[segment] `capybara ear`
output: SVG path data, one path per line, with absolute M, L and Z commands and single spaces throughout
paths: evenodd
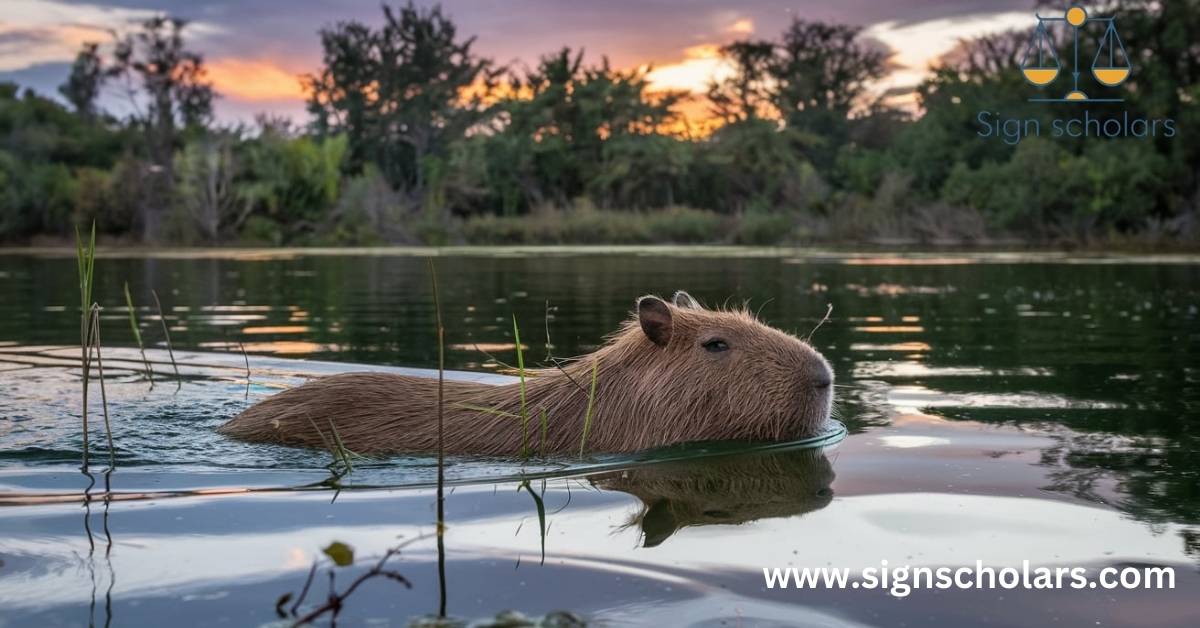
M 667 304 L 657 296 L 643 296 L 637 300 L 637 310 L 640 326 L 647 337 L 658 346 L 666 346 L 670 340 L 673 328 L 671 312 Z
M 675 306 L 681 308 L 698 310 L 703 309 L 699 302 L 688 293 L 686 291 L 680 290 L 675 293 L 672 300 Z

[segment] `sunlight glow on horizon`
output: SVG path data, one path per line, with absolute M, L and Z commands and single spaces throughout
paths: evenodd
M 154 11 L 90 4 L 70 4 L 63 0 L 5 0 L 6 8 L 0 23 L 0 72 L 17 72 L 51 64 L 69 64 L 82 44 L 91 41 L 110 44 L 112 30 L 125 31 L 137 21 L 153 15 Z M 205 55 L 208 75 L 221 97 L 217 104 L 219 118 L 240 117 L 252 111 L 293 114 L 302 111 L 305 95 L 300 76 L 317 70 L 319 54 L 283 57 L 279 49 L 246 53 L 228 48 L 223 41 L 237 32 L 202 19 L 190 22 L 188 30 L 192 44 Z M 704 96 L 710 83 L 727 78 L 736 70 L 720 56 L 720 47 L 739 39 L 777 36 L 776 28 L 763 35 L 754 20 L 744 15 L 725 13 L 674 55 L 657 52 L 655 60 L 623 65 L 644 70 L 652 93 L 683 92 L 691 96 L 677 107 L 685 125 L 708 126 L 712 121 Z M 1028 27 L 1029 12 L 1008 12 L 937 19 L 914 23 L 880 22 L 866 27 L 862 33 L 893 49 L 895 70 L 875 86 L 878 92 L 911 90 L 927 76 L 929 65 L 967 38 L 1008 29 Z M 909 93 L 892 97 L 892 103 L 907 106 L 913 95 Z M 53 98 L 58 95 L 42 84 L 37 91 Z
M 256 102 L 290 101 L 303 100 L 305 96 L 301 81 L 302 72 L 286 69 L 270 59 L 253 59 L 224 58 L 211 60 L 206 62 L 208 76 L 217 92 L 228 98 Z

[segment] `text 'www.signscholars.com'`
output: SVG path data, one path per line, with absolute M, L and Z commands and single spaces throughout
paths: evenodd
M 1144 566 L 1108 567 L 1092 570 L 1082 567 L 1033 567 L 1028 560 L 1022 561 L 1021 567 L 992 568 L 977 560 L 974 566 L 954 567 L 912 567 L 908 565 L 889 567 L 887 560 L 882 560 L 879 567 L 867 567 L 856 573 L 849 568 L 817 567 L 762 568 L 767 589 L 812 589 L 817 588 L 883 590 L 896 597 L 904 598 L 917 589 L 947 590 L 990 589 L 1175 589 L 1175 574 L 1173 567 Z

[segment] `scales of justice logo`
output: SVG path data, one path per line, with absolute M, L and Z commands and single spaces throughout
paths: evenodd
M 1124 98 L 1105 98 L 1090 96 L 1080 89 L 1080 71 L 1081 35 L 1086 37 L 1103 27 L 1103 33 L 1096 42 L 1096 51 L 1091 64 L 1091 73 L 1097 82 L 1106 87 L 1117 87 L 1127 80 L 1131 71 L 1130 61 L 1116 29 L 1115 17 L 1090 17 L 1082 6 L 1072 5 L 1059 17 L 1047 17 L 1036 15 L 1038 22 L 1020 66 L 1026 79 L 1039 88 L 1047 87 L 1060 77 L 1062 66 L 1054 39 L 1047 26 L 1059 26 L 1063 24 L 1070 29 L 1071 41 L 1071 90 L 1059 98 L 1030 98 L 1030 102 L 1123 102 Z

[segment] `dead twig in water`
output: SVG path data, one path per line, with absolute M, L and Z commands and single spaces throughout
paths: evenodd
M 335 570 L 329 570 L 330 591 L 325 603 L 299 618 L 292 624 L 293 628 L 309 624 L 326 614 L 330 614 L 332 624 L 336 625 L 337 617 L 349 596 L 366 581 L 378 577 L 384 577 L 395 581 L 410 589 L 413 585 L 408 579 L 397 571 L 385 569 L 387 561 L 400 553 L 403 548 L 413 542 L 426 538 L 422 536 L 387 550 L 376 564 L 353 580 L 343 592 L 337 592 L 335 588 Z M 353 550 L 345 544 L 335 542 L 323 550 L 338 567 L 353 565 Z M 307 593 L 317 566 L 315 562 L 304 589 L 291 608 L 291 613 L 294 618 Z M 290 599 L 290 592 L 278 599 L 275 610 L 283 617 L 282 608 Z

